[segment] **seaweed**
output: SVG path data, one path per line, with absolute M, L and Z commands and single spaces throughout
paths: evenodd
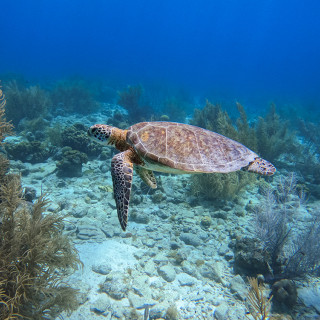
M 64 217 L 55 213 L 50 213 L 46 211 L 48 204 L 47 198 L 43 195 L 33 204 L 28 204 L 22 200 L 22 189 L 19 175 L 7 173 L 9 163 L 2 154 L 1 161 L 5 163 L 5 170 L 1 165 L 0 176 L 0 311 L 0 319 L 48 319 L 48 317 L 55 317 L 64 310 L 71 311 L 77 307 L 76 296 L 76 290 L 63 283 L 66 272 L 72 269 L 77 269 L 80 263 L 77 252 L 63 232 L 64 224 Z M 0 145 L 2 149 L 4 137 L 10 133 L 12 128 L 11 124 L 7 122 L 4 116 L 5 112 L 5 99 L 0 87 Z
M 249 308 L 251 309 L 251 313 L 250 314 L 254 320 L 265 320 L 269 319 L 271 306 L 271 302 L 272 296 L 268 298 L 266 298 L 263 285 L 259 283 L 257 278 L 248 277 L 248 281 L 250 285 L 247 298 L 248 298 Z M 250 319 L 248 316 L 247 314 L 247 318 Z
M 119 96 L 117 103 L 118 104 L 123 107 L 128 111 L 129 118 L 132 123 L 138 122 L 146 118 L 147 116 L 147 109 L 141 105 L 143 89 L 141 85 L 137 85 L 135 86 L 129 86 L 124 90 L 118 92 L 118 96 Z
M 320 214 L 318 210 L 310 211 L 311 219 L 305 223 L 303 229 L 293 230 L 292 217 L 294 213 L 294 207 L 299 207 L 301 199 L 297 196 L 292 200 L 297 191 L 297 181 L 294 174 L 291 174 L 279 180 L 276 190 L 269 187 L 263 191 L 264 197 L 256 208 L 256 215 L 254 221 L 254 231 L 265 252 L 268 253 L 271 258 L 269 270 L 274 278 L 279 279 L 289 279 L 302 278 L 311 275 L 320 275 Z
M 208 130 L 213 131 L 226 136 L 232 139 L 236 140 L 238 136 L 237 130 L 232 124 L 232 122 L 227 112 L 222 110 L 221 106 L 217 104 L 215 105 L 210 103 L 207 99 L 206 104 L 202 110 L 198 109 L 195 109 L 193 117 L 190 122 L 192 124 Z
M 254 129 L 250 127 L 244 109 L 241 104 L 237 103 L 237 107 L 241 117 L 236 121 L 237 125 L 234 126 L 227 112 L 222 110 L 220 105 L 214 105 L 208 101 L 206 101 L 206 105 L 202 110 L 196 109 L 191 124 L 213 131 L 245 144 L 253 149 L 256 149 L 256 139 L 254 133 Z M 239 171 L 225 174 L 207 174 L 195 175 L 191 177 L 192 184 L 191 188 L 194 195 L 200 194 L 209 200 L 222 199 L 233 199 L 243 187 L 252 182 L 257 178 L 248 172 Z
M 43 90 L 38 86 L 23 87 L 19 87 L 16 81 L 10 81 L 6 87 L 6 98 L 7 102 L 6 107 L 6 115 L 8 119 L 12 121 L 13 125 L 17 126 L 22 118 L 33 119 L 45 116 L 51 103 L 47 92 Z
M 260 117 L 258 121 L 256 126 L 257 146 L 257 150 L 260 156 L 264 158 L 273 163 L 276 163 L 279 156 L 286 153 L 299 154 L 299 147 L 297 147 L 297 142 L 294 133 L 290 131 L 288 121 L 283 121 L 280 117 L 276 112 L 276 107 L 272 103 L 269 111 L 265 118 Z
M 88 88 L 85 82 L 79 79 L 70 79 L 66 80 L 57 82 L 50 95 L 53 104 L 52 108 L 53 114 L 68 113 L 74 113 L 87 114 L 91 112 L 95 112 L 99 107 L 99 103 L 94 99 L 94 95 Z
M 255 179 L 254 175 L 247 172 L 240 171 L 238 172 L 234 172 L 223 174 L 218 173 L 206 174 L 201 174 L 195 175 L 191 177 L 192 181 L 191 190 L 192 194 L 196 195 L 200 193 L 205 199 L 210 200 L 224 199 L 231 200 L 247 185 Z
M 9 162 L 5 156 L 4 151 L 4 147 L 3 149 L 4 144 L 3 142 L 6 136 L 12 134 L 13 125 L 9 122 L 6 120 L 5 113 L 6 100 L 0 84 L 0 185 L 1 187 L 2 178 L 4 177 L 8 170 L 9 166 Z

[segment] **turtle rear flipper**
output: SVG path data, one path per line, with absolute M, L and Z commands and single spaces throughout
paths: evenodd
M 262 175 L 266 175 L 270 176 L 274 174 L 276 172 L 276 168 L 269 162 L 259 157 L 258 157 L 253 161 L 251 162 L 247 168 L 248 171 L 254 172 Z
M 122 229 L 125 231 L 127 226 L 128 214 L 129 205 L 133 173 L 133 164 L 131 160 L 132 150 L 127 150 L 127 151 L 117 154 L 112 158 L 111 167 L 111 171 L 113 183 L 114 196 L 116 203 L 118 218 Z
M 155 189 L 157 188 L 157 184 L 153 171 L 149 170 L 148 170 L 140 166 L 135 166 L 135 170 L 136 172 L 140 177 L 150 188 Z

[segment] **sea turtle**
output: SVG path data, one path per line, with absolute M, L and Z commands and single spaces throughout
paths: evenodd
M 126 130 L 122 130 L 112 126 L 101 124 L 92 125 L 88 131 L 89 137 L 104 145 L 112 145 L 121 152 L 112 157 L 111 171 L 112 175 L 114 196 L 116 203 L 118 216 L 122 229 L 126 231 L 129 204 L 133 173 L 133 167 L 144 182 L 153 189 L 157 187 L 153 171 L 177 174 L 190 173 L 226 173 L 244 169 L 264 175 L 272 175 L 277 171 L 271 163 L 261 158 L 255 153 L 241 144 L 217 133 L 195 126 L 171 122 L 142 122 L 133 125 Z

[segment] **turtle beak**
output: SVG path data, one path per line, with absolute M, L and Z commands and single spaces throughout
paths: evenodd
M 88 136 L 91 138 L 93 137 L 95 132 L 97 129 L 98 128 L 94 128 L 90 127 L 87 132 Z

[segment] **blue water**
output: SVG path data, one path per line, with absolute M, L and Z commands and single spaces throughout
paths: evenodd
M 307 106 L 312 109 L 320 104 L 320 64 L 319 60 L 320 44 L 320 2 L 316 0 L 304 1 L 252 1 L 226 0 L 222 1 L 204 0 L 199 1 L 181 0 L 170 1 L 166 0 L 156 1 L 145 0 L 125 1 L 72 0 L 66 1 L 24 1 L 1 1 L 0 25 L 1 35 L 0 74 L 16 72 L 31 78 L 59 78 L 75 74 L 87 77 L 98 77 L 121 80 L 124 84 L 161 82 L 180 86 L 192 92 L 219 99 L 240 100 L 249 107 L 263 105 L 272 101 Z

